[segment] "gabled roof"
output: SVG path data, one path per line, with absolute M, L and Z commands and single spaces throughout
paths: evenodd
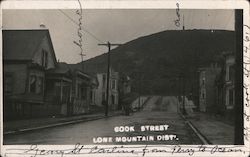
M 55 62 L 56 64 L 56 58 L 54 50 L 50 36 L 49 31 L 46 29 L 36 29 L 32 30 L 3 30 L 3 57 L 4 60 L 31 60 L 33 57 L 35 52 L 39 45 L 46 36 L 47 36 L 51 46 L 52 52 L 54 56 Z

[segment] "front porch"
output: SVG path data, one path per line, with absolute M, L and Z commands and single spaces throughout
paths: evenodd
M 59 115 L 68 116 L 72 114 L 72 95 L 71 97 L 72 89 L 72 78 L 71 80 L 70 76 L 65 75 L 49 74 L 48 74 L 46 78 L 45 98 L 45 103 L 48 108 L 49 108 L 50 114 L 51 115 Z

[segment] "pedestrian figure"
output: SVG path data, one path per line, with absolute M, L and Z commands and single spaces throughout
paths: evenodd
M 123 102 L 121 106 L 122 106 L 122 112 L 125 116 L 126 114 L 126 106 Z
M 130 108 L 128 104 L 126 104 L 125 107 L 125 115 L 128 116 L 129 116 L 130 112 Z

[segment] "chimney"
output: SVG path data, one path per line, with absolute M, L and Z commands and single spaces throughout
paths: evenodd
M 40 26 L 41 29 L 46 29 L 46 28 L 45 24 L 41 23 Z

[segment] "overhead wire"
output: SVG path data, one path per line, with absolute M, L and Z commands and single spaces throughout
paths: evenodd
M 93 38 L 99 42 L 104 43 L 106 42 L 104 42 L 95 35 L 85 28 L 83 28 L 81 27 L 82 30 L 88 34 Z M 72 22 L 78 26 L 79 26 L 79 23 L 77 22 L 67 14 L 63 11 L 60 9 L 58 9 L 60 12 Z

